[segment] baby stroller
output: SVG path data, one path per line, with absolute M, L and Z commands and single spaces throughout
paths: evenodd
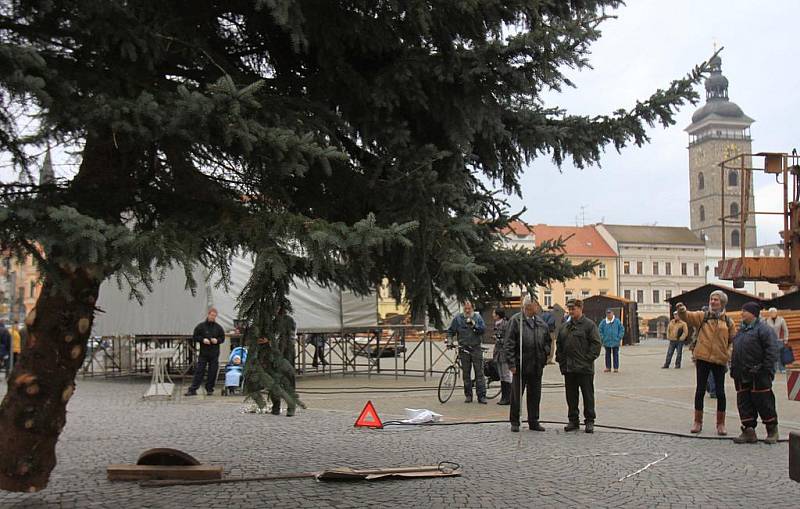
M 242 387 L 243 373 L 247 357 L 247 349 L 244 347 L 236 347 L 231 353 L 229 357 L 228 362 L 225 368 L 225 387 L 222 395 L 231 395 L 235 393 L 237 389 Z

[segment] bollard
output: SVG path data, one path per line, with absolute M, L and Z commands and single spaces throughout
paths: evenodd
M 794 432 L 789 432 L 789 478 L 797 482 L 800 482 L 800 433 Z

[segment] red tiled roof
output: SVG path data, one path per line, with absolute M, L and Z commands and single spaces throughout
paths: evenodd
M 608 245 L 593 226 L 573 227 L 575 226 L 555 226 L 539 224 L 532 227 L 536 236 L 536 244 L 538 245 L 547 240 L 555 240 L 559 238 L 567 239 L 565 243 L 565 247 L 567 255 L 593 257 L 615 257 L 617 256 L 613 249 Z
M 507 235 L 510 233 L 520 236 L 526 237 L 532 235 L 533 228 L 521 221 L 511 221 L 507 227 L 500 230 L 501 234 Z

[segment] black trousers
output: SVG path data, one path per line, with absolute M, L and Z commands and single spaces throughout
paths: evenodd
M 778 423 L 775 402 L 775 398 L 772 388 L 772 377 L 767 373 L 759 373 L 746 380 L 734 377 L 734 382 L 737 393 L 737 404 L 742 426 L 756 428 L 758 416 L 765 425 L 774 425 Z
M 213 391 L 217 378 L 219 366 L 218 356 L 209 356 L 199 355 L 192 382 L 189 391 L 196 391 L 202 382 L 204 376 L 207 368 L 208 373 L 206 379 L 205 387 L 208 392 Z
M 709 372 L 713 376 L 717 401 L 717 412 L 724 412 L 726 409 L 726 401 L 724 385 L 725 373 L 728 368 L 724 365 L 720 365 L 711 363 L 698 359 L 696 362 L 696 381 L 695 404 L 695 410 L 702 411 L 704 406 L 704 399 L 709 376 Z
M 593 379 L 594 374 L 584 374 L 568 373 L 564 374 L 566 399 L 568 407 L 568 420 L 571 422 L 579 422 L 579 389 L 583 397 L 584 417 L 586 422 L 594 422 L 596 418 Z
M 510 410 L 510 423 L 516 425 L 520 425 L 521 399 L 527 387 L 526 403 L 527 409 L 528 423 L 531 424 L 538 422 L 541 397 L 543 370 L 543 366 L 537 365 L 527 369 L 530 370 L 523 374 L 518 371 L 513 375 L 512 388 L 512 394 Z
M 482 398 L 486 396 L 486 391 L 485 378 L 483 370 L 483 360 L 482 351 L 480 345 L 472 346 L 470 351 L 462 351 L 459 353 L 464 382 L 464 393 L 469 397 L 472 393 L 473 382 L 472 375 L 472 370 L 474 369 L 477 397 Z

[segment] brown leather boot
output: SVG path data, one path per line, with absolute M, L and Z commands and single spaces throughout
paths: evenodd
M 767 424 L 766 427 L 768 435 L 765 440 L 765 443 L 770 444 L 775 444 L 778 442 L 779 438 L 778 428 L 778 424 Z
M 726 416 L 725 412 L 719 412 L 719 410 L 716 414 L 716 429 L 717 435 L 723 436 L 727 435 L 727 431 L 725 425 L 725 420 Z
M 699 433 L 702 431 L 703 415 L 703 411 L 694 410 L 694 422 L 692 427 L 690 430 L 691 433 Z

